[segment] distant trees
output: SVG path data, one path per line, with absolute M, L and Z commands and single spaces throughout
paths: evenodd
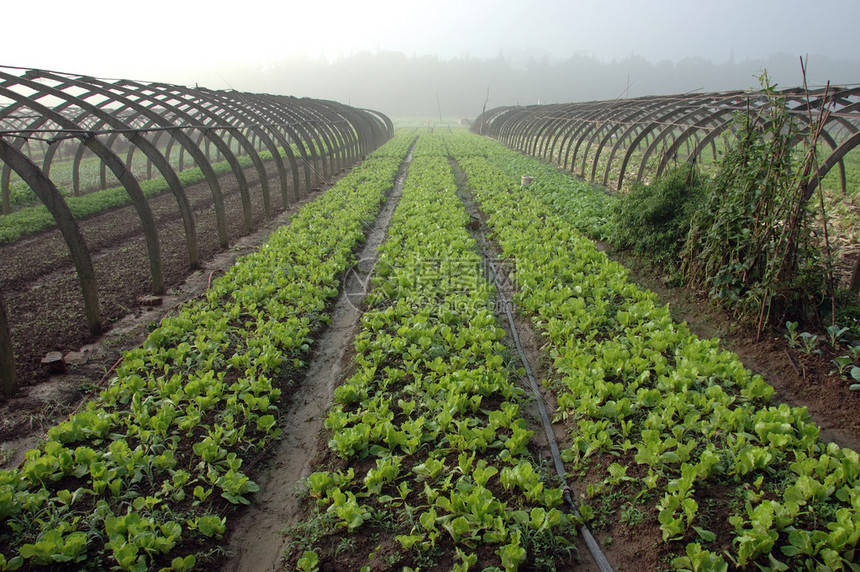
M 717 91 L 758 87 L 756 78 L 764 68 L 779 87 L 797 86 L 802 82 L 796 54 L 778 54 L 765 59 L 715 63 L 698 56 L 676 61 L 652 62 L 634 54 L 622 59 L 604 62 L 588 55 L 576 54 L 564 59 L 552 59 L 546 54 L 499 55 L 490 59 L 463 57 L 445 60 L 432 56 L 408 56 L 399 52 L 380 51 L 375 53 L 361 52 L 329 62 L 323 59 L 294 59 L 277 62 L 269 68 L 240 68 L 220 72 L 236 78 L 231 84 L 250 90 L 323 98 L 382 111 L 393 117 L 438 116 L 437 95 L 443 116 L 454 119 L 462 117 L 474 118 L 479 114 L 489 85 L 490 95 L 489 107 L 583 101 L 681 93 L 698 90 Z M 860 75 L 860 60 L 838 61 L 820 56 L 811 58 L 810 84 L 822 83 L 829 79 L 835 84 L 855 81 Z M 213 77 L 213 84 L 224 83 Z

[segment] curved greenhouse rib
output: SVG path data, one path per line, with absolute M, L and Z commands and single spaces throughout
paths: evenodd
M 278 184 L 283 208 L 343 170 L 390 139 L 393 134 L 393 122 L 383 114 L 328 101 L 286 96 L 219 91 L 153 82 L 95 78 L 55 71 L 0 66 L 0 205 L 4 214 L 12 213 L 11 186 L 13 172 L 46 205 L 66 241 L 80 279 L 90 332 L 98 332 L 102 324 L 91 257 L 68 205 L 51 177 L 52 165 L 65 154 L 71 165 L 70 184 L 75 194 L 87 192 L 80 171 L 90 150 L 97 160 L 98 188 L 107 188 L 109 170 L 125 190 L 142 223 L 154 292 L 162 292 L 164 285 L 159 238 L 151 208 L 132 169 L 137 150 L 144 154 L 146 179 L 152 178 L 154 165 L 176 199 L 183 225 L 191 268 L 199 267 L 196 225 L 185 190 L 173 165 L 199 167 L 212 195 L 219 245 L 229 245 L 221 186 L 212 161 L 225 160 L 238 185 L 246 232 L 253 228 L 249 174 L 258 175 L 265 217 L 273 216 L 269 179 Z M 15 373 L 8 342 L 0 353 L 0 392 L 15 386 Z M 0 340 L 9 338 L 7 311 L 16 311 L 0 304 Z M 263 160 L 262 152 L 272 155 L 273 166 Z M 247 174 L 239 158 L 251 163 Z M 289 177 L 293 183 L 292 197 L 289 192 Z
M 158 233 L 152 212 L 137 180 L 115 153 L 96 138 L 83 133 L 77 136 L 82 143 L 81 147 L 91 150 L 112 172 L 126 190 L 140 219 L 148 253 L 153 293 L 160 294 L 164 290 L 164 279 Z M 30 98 L 26 98 L 15 92 L 0 85 L 0 96 L 6 97 L 36 112 L 65 129 L 75 130 L 79 126 L 61 114 Z
M 229 243 L 228 239 L 222 191 L 217 177 L 209 161 L 191 139 L 180 129 L 174 129 L 169 132 L 192 156 L 201 170 L 213 195 L 219 244 L 221 248 L 227 248 Z M 104 86 L 97 84 L 95 79 L 91 78 L 85 80 L 73 80 L 73 84 L 86 88 L 90 88 L 97 94 L 106 98 L 126 105 L 135 112 L 154 121 L 157 126 L 166 128 L 173 127 L 173 122 L 163 115 L 136 101 L 138 99 L 149 99 L 143 94 L 131 93 L 130 89 L 116 89 L 121 93 L 115 93 L 111 84 Z M 212 141 L 218 148 L 225 145 L 221 139 L 213 134 L 208 129 L 203 132 L 207 138 L 207 142 Z M 46 73 L 45 77 L 49 79 L 57 78 L 53 73 Z
M 25 181 L 48 209 L 56 221 L 59 229 L 69 249 L 78 277 L 82 292 L 88 326 L 91 334 L 101 333 L 102 326 L 98 298 L 98 293 L 94 270 L 90 254 L 71 211 L 57 188 L 29 158 L 4 139 L 0 137 L 0 160 L 9 165 L 15 173 Z
M 154 145 L 140 132 L 136 131 L 124 121 L 88 102 L 64 91 L 62 82 L 57 86 L 46 85 L 26 77 L 16 77 L 0 71 L 0 79 L 6 80 L 3 85 L 17 85 L 39 94 L 39 97 L 48 96 L 59 99 L 62 103 L 57 106 L 61 111 L 73 107 L 85 113 L 84 117 L 90 115 L 125 135 L 131 144 L 137 147 L 153 161 L 167 182 L 177 201 L 183 221 L 190 264 L 195 269 L 199 264 L 199 259 L 196 230 L 192 213 L 183 187 L 176 173 Z M 0 124 L 2 124 L 2 117 L 6 110 L 0 112 Z M 31 99 L 36 99 L 32 94 L 28 94 Z M 31 77 L 39 73 L 34 71 Z M 39 119 L 45 119 L 40 114 Z
M 634 165 L 636 181 L 643 180 L 649 172 L 659 177 L 684 151 L 683 161 L 698 163 L 708 148 L 716 158 L 716 139 L 730 130 L 735 113 L 757 114 L 769 105 L 768 95 L 763 92 L 728 91 L 637 98 L 633 99 L 546 105 L 504 107 L 487 110 L 473 122 L 473 131 L 486 135 L 527 154 L 553 161 L 564 169 L 607 186 L 615 178 L 614 189 L 624 187 L 628 166 Z M 843 191 L 845 187 L 844 155 L 859 145 L 854 137 L 860 127 L 860 87 L 807 90 L 791 88 L 776 93 L 802 125 L 807 123 L 826 105 L 829 113 L 820 138 L 831 150 L 818 169 L 817 178 L 823 177 L 838 164 Z M 602 158 L 606 147 L 610 149 L 604 163 Z M 808 133 L 801 132 L 797 141 L 803 140 Z
M 18 385 L 12 348 L 11 337 L 6 310 L 2 295 L 0 295 L 0 393 L 6 396 L 14 395 L 17 391 Z

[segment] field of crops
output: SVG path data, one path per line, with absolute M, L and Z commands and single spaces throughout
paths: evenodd
M 18 468 L 0 472 L 0 569 L 151 570 L 238 569 L 225 547 L 248 504 L 254 503 L 276 442 L 299 421 L 285 412 L 316 358 L 335 306 L 347 298 L 342 285 L 383 206 L 398 200 L 373 264 L 342 378 L 322 381 L 336 386 L 315 450 L 303 451 L 309 474 L 282 495 L 298 494 L 303 508 L 284 525 L 282 570 L 594 570 L 594 558 L 619 570 L 859 570 L 854 551 L 860 537 L 860 455 L 823 440 L 806 410 L 777 403 L 773 388 L 715 340 L 697 338 L 588 238 L 605 236 L 611 197 L 554 169 L 464 130 L 445 133 L 404 129 L 330 189 L 300 209 L 258 252 L 242 258 L 200 298 L 162 321 L 141 347 L 128 352 L 105 391 L 47 434 Z M 553 426 L 546 434 L 537 402 L 545 400 Z M 600 545 L 593 557 L 582 537 L 593 532 Z M 398 197 L 392 195 L 397 173 L 407 169 Z M 534 393 L 527 380 L 533 369 L 541 388 Z M 532 186 L 520 186 L 523 173 L 536 176 Z

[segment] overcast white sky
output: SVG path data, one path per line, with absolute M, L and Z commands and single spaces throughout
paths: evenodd
M 123 77 L 193 84 L 200 69 L 241 64 L 263 65 L 299 55 L 332 59 L 359 51 L 392 50 L 411 55 L 435 55 L 443 59 L 466 56 L 486 58 L 519 50 L 544 51 L 561 60 L 575 54 L 589 54 L 604 61 L 636 54 L 653 61 L 701 56 L 718 63 L 727 61 L 732 51 L 736 61 L 779 53 L 821 55 L 850 60 L 860 59 L 860 0 L 446 0 L 232 0 L 229 4 L 217 1 L 157 0 L 130 2 L 111 0 L 58 0 L 22 1 L 6 0 L 0 12 L 0 65 L 35 67 L 106 77 Z

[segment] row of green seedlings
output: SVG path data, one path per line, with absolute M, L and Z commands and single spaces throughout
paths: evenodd
M 586 182 L 577 179 L 551 165 L 506 149 L 494 141 L 465 132 L 456 132 L 449 135 L 466 156 L 480 156 L 491 162 L 520 183 L 522 174 L 532 176 L 534 180 L 528 186 L 528 192 L 536 197 L 557 215 L 562 216 L 571 227 L 593 239 L 606 240 L 612 233 L 613 217 L 612 213 L 617 198 Z M 575 196 L 576 200 L 572 201 L 570 196 Z
M 764 570 L 811 569 L 856 570 L 855 548 L 860 536 L 860 459 L 855 451 L 819 441 L 819 428 L 810 421 L 806 408 L 768 405 L 774 389 L 744 368 L 736 355 L 719 349 L 718 341 L 697 339 L 685 325 L 673 323 L 668 308 L 659 306 L 655 295 L 628 282 L 626 270 L 606 257 L 546 205 L 518 185 L 515 174 L 500 168 L 509 152 L 501 149 L 482 159 L 469 158 L 471 142 L 461 139 L 454 148 L 463 148 L 461 165 L 505 255 L 516 261 L 517 303 L 547 340 L 545 348 L 553 362 L 553 386 L 558 398 L 557 419 L 568 422 L 573 445 L 562 454 L 571 472 L 592 476 L 587 492 L 593 504 L 613 507 L 630 527 L 655 520 L 670 551 L 682 554 L 671 561 L 677 570 L 727 570 L 729 563 L 739 568 L 755 565 Z M 579 195 L 571 194 L 569 210 L 575 210 Z
M 218 554 L 218 539 L 225 532 L 227 515 L 259 488 L 241 468 L 258 457 L 279 435 L 279 406 L 301 376 L 314 334 L 328 321 L 327 308 L 338 291 L 338 278 L 352 262 L 354 248 L 363 241 L 366 227 L 375 219 L 411 142 L 407 137 L 392 141 L 387 151 L 395 157 L 371 158 L 314 202 L 304 207 L 257 252 L 243 258 L 202 297 L 181 307 L 176 315 L 165 318 L 140 348 L 127 352 L 108 388 L 76 414 L 48 431 L 43 445 L 27 452 L 21 468 L 0 472 L 0 569 L 67 563 L 90 569 L 150 570 L 161 569 L 185 570 Z
M 612 212 L 618 200 L 588 183 L 566 175 L 554 167 L 509 151 L 503 154 L 493 154 L 501 161 L 497 164 L 513 177 L 521 173 L 534 173 L 535 180 L 528 190 L 576 229 L 592 239 L 606 240 L 617 234 L 613 229 Z M 823 336 L 798 330 L 798 322 L 785 323 L 786 329 L 785 337 L 791 347 L 796 350 L 801 358 L 807 358 L 814 354 L 831 356 L 830 363 L 834 368 L 829 373 L 851 383 L 850 390 L 860 391 L 860 344 L 851 339 L 850 328 L 840 325 L 827 326 Z M 482 140 L 471 152 L 494 145 L 490 140 Z M 576 195 L 576 201 L 570 200 L 571 195 Z M 825 347 L 823 341 L 829 342 Z
M 435 139 L 422 135 L 377 265 L 356 341 L 356 372 L 335 391 L 335 401 L 324 424 L 330 432 L 330 469 L 310 474 L 305 485 L 314 507 L 311 516 L 292 532 L 290 569 L 309 571 L 334 568 L 419 570 L 426 569 L 481 570 L 554 569 L 555 563 L 570 562 L 574 555 L 575 522 L 561 508 L 562 492 L 531 458 L 528 448 L 532 434 L 519 411 L 525 396 L 516 379 L 512 352 L 502 343 L 505 333 L 497 323 L 492 306 L 494 291 L 482 273 L 482 260 L 466 228 L 470 218 L 457 197 L 454 176 Z
M 11 191 L 17 198 L 18 202 L 33 205 L 24 207 L 11 213 L 0 216 L 0 244 L 13 242 L 24 236 L 36 233 L 55 226 L 56 222 L 48 210 L 39 200 L 26 184 L 13 179 Z M 85 218 L 113 208 L 130 204 L 131 198 L 124 187 L 118 186 L 83 194 L 79 196 L 65 196 L 65 200 L 76 219 Z M 140 186 L 145 197 L 151 198 L 168 191 L 169 187 L 165 179 L 160 176 L 149 180 L 141 181 Z M 205 181 L 204 174 L 198 166 L 178 172 L 178 178 L 184 187 Z M 229 162 L 224 160 L 212 164 L 212 169 L 218 177 L 233 172 Z M 242 155 L 237 158 L 240 167 L 247 169 L 254 166 L 252 159 L 246 155 Z M 272 152 L 262 151 L 257 153 L 263 162 L 272 160 Z M 286 151 L 281 147 L 279 151 L 282 159 L 287 159 Z M 98 165 L 101 159 L 93 158 L 93 165 Z M 298 149 L 293 144 L 293 153 L 298 157 Z

